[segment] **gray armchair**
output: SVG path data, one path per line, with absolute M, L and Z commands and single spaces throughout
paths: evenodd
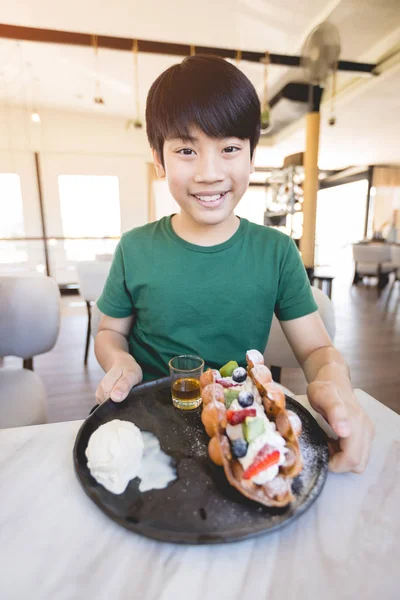
M 33 370 L 33 357 L 49 351 L 54 347 L 59 333 L 60 313 L 60 296 L 58 287 L 55 281 L 48 277 L 0 276 L 0 357 L 15 356 L 23 359 L 23 366 L 16 368 L 1 366 L 0 371 L 0 428 L 47 423 L 46 392 L 43 383 L 39 377 Z
M 353 255 L 355 266 L 355 271 L 353 280 L 353 284 L 356 285 L 363 280 L 364 277 L 377 277 L 378 281 L 377 288 L 378 292 L 385 287 L 389 280 L 389 274 L 396 270 L 391 261 L 391 248 L 390 244 L 380 243 L 359 243 L 353 245 Z
M 278 320 L 274 315 L 267 345 L 264 354 L 265 363 L 271 370 L 274 381 L 280 382 L 282 368 L 295 368 L 300 366 L 285 336 Z M 331 339 L 334 340 L 336 329 L 333 305 L 328 296 L 321 290 L 313 286 L 311 288 L 316 303 L 318 307 L 318 311 Z
M 400 244 L 393 244 L 391 247 L 391 259 L 393 267 L 395 270 L 395 281 L 400 281 Z
M 98 262 L 92 261 L 81 261 L 76 265 L 78 282 L 80 287 L 80 293 L 86 303 L 88 316 L 88 320 L 84 358 L 84 364 L 87 365 L 91 331 L 92 325 L 92 310 L 95 302 L 102 292 L 111 266 L 111 262 L 106 260 L 102 260 Z

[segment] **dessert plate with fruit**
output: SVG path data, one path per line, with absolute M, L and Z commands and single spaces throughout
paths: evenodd
M 270 370 L 264 364 L 263 354 L 256 350 L 251 350 L 246 353 L 247 370 L 232 361 L 223 366 L 220 371 L 210 369 L 201 375 L 202 398 L 203 402 L 202 421 L 208 434 L 211 438 L 208 448 L 211 460 L 216 464 L 223 467 L 228 482 L 249 499 L 269 507 L 284 507 L 294 500 L 292 489 L 293 479 L 300 474 L 303 468 L 303 461 L 299 441 L 302 430 L 301 418 L 294 411 L 287 409 L 285 395 L 281 387 L 273 382 Z
M 307 510 L 319 495 L 325 482 L 329 457 L 326 436 L 310 413 L 295 400 L 283 394 L 281 387 L 274 382 L 258 351 L 248 351 L 246 369 L 231 361 L 217 370 L 206 370 L 201 377 L 202 407 L 192 411 L 181 411 L 172 406 L 170 378 L 144 383 L 134 388 L 123 403 L 104 402 L 83 424 L 75 442 L 74 459 L 77 476 L 86 493 L 106 515 L 129 530 L 161 541 L 193 544 L 220 543 L 240 540 L 274 531 L 288 524 Z M 132 479 L 122 494 L 113 494 L 91 476 L 85 452 L 91 435 L 102 425 L 116 419 L 133 422 L 141 431 L 152 433 L 159 441 L 162 452 L 171 457 L 178 476 L 166 488 L 143 491 L 139 489 L 140 479 Z

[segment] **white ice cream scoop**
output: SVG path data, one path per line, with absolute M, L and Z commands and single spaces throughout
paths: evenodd
M 98 428 L 91 436 L 85 453 L 88 460 L 88 467 L 93 477 L 108 490 L 116 495 L 124 492 L 130 480 L 138 475 L 141 464 L 144 446 L 143 436 L 139 428 L 131 422 L 114 419 Z

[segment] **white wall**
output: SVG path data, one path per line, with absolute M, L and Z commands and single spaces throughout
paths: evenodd
M 38 205 L 37 186 L 34 159 L 34 152 L 40 152 L 43 189 L 48 235 L 62 235 L 59 207 L 58 186 L 57 178 L 59 174 L 115 175 L 119 176 L 121 209 L 121 232 L 146 223 L 148 212 L 148 199 L 146 162 L 152 161 L 144 129 L 140 130 L 126 130 L 124 120 L 97 115 L 61 112 L 50 110 L 41 110 L 41 124 L 31 123 L 29 111 L 0 106 L 0 172 L 16 172 L 20 175 L 24 206 L 26 235 L 41 235 Z
M 42 236 L 38 191 L 34 152 L 39 153 L 47 235 L 51 237 L 63 236 L 58 185 L 58 175 L 115 175 L 119 178 L 121 233 L 148 221 L 148 183 L 147 162 L 152 160 L 144 130 L 126 130 L 124 119 L 105 117 L 100 115 L 69 113 L 52 110 L 41 110 L 41 124 L 32 123 L 28 110 L 0 106 L 0 173 L 17 173 L 20 177 L 24 216 L 25 235 L 29 237 Z M 63 242 L 52 248 L 50 257 L 52 272 L 59 283 L 73 282 L 76 278 L 73 265 L 66 260 Z M 20 242 L 17 246 L 27 252 L 27 260 L 22 269 L 34 270 L 45 262 L 41 242 Z M 21 265 L 3 265 L 7 269 L 21 269 Z

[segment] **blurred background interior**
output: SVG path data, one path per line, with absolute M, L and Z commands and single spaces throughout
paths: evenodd
M 237 208 L 237 214 L 259 224 L 276 227 L 296 239 L 313 286 L 321 287 L 332 300 L 336 324 L 335 344 L 351 366 L 353 383 L 399 413 L 400 313 L 400 5 L 399 0 L 312 0 L 308 2 L 257 0 L 204 0 L 198 3 L 131 0 L 50 2 L 50 0 L 1 2 L 0 21 L 0 276 L 32 277 L 32 290 L 38 277 L 51 276 L 61 291 L 61 326 L 53 349 L 34 357 L 4 356 L 1 369 L 20 367 L 23 357 L 27 369 L 38 373 L 46 388 L 48 421 L 70 420 L 84 417 L 95 402 L 94 392 L 103 372 L 96 362 L 90 337 L 91 308 L 102 288 L 117 243 L 123 232 L 177 211 L 165 181 L 157 181 L 145 133 L 144 110 L 148 87 L 161 72 L 189 54 L 204 52 L 218 53 L 238 66 L 252 81 L 261 98 L 263 127 L 250 186 Z M 299 368 L 282 368 L 281 382 L 295 393 L 304 393 L 307 385 Z

